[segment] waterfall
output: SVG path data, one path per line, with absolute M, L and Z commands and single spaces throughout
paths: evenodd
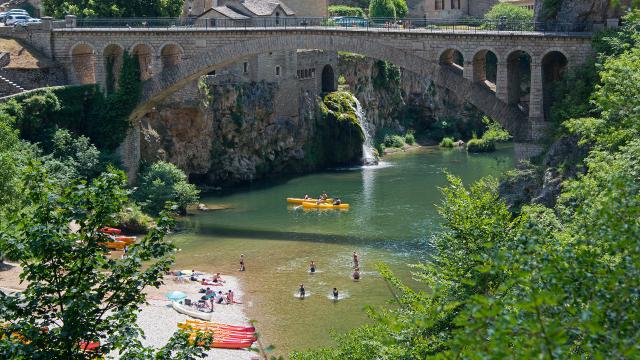
M 366 120 L 366 115 L 362 106 L 358 99 L 353 95 L 352 96 L 353 100 L 356 105 L 355 110 L 358 121 L 363 131 L 365 139 L 362 148 L 363 157 L 362 161 L 363 165 L 374 165 L 378 164 L 378 159 L 374 152 L 373 141 L 371 135 L 372 131 L 371 126 Z

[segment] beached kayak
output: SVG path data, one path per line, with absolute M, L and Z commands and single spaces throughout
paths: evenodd
M 101 232 L 108 234 L 118 235 L 121 234 L 122 231 L 120 229 L 108 227 L 105 227 L 100 229 Z
M 172 302 L 172 308 L 176 311 L 185 315 L 204 320 L 209 321 L 212 319 L 212 313 L 209 313 L 201 312 L 195 309 L 190 308 L 184 305 L 182 305 L 176 302 Z
M 137 239 L 135 236 L 115 236 L 115 240 L 118 241 L 120 241 L 125 243 L 128 245 L 135 243 Z
M 187 319 L 184 324 L 179 322 L 178 327 L 184 328 L 188 327 L 203 328 L 209 329 L 216 328 L 220 328 L 232 330 L 236 331 L 251 332 L 255 332 L 255 327 L 251 326 L 240 326 L 217 323 L 206 321 L 195 320 Z
M 317 201 L 317 199 L 313 199 L 311 198 L 307 199 L 299 198 L 287 198 L 287 202 L 289 203 L 296 204 L 301 204 L 304 202 L 311 202 L 316 203 Z M 325 199 L 327 200 L 323 200 L 323 202 L 333 202 L 333 199 Z
M 327 204 L 325 203 L 317 204 L 313 202 L 303 202 L 302 205 L 305 208 L 329 209 L 347 209 L 349 208 L 349 204 L 345 204 L 345 203 L 338 205 Z
M 113 241 L 111 242 L 105 242 L 99 243 L 110 249 L 115 250 L 122 250 L 127 244 L 127 243 L 119 241 Z

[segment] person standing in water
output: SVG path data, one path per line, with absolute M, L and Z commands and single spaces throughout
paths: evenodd
M 315 265 L 314 261 L 311 261 L 310 263 L 309 272 L 311 273 L 315 273 L 316 269 L 316 265 Z
M 339 292 L 338 292 L 337 288 L 334 287 L 332 292 L 334 300 L 338 300 L 339 296 Z
M 354 280 L 359 280 L 360 278 L 360 274 L 359 269 L 360 268 L 356 267 L 353 272 L 352 276 Z
M 240 262 L 239 260 L 240 266 L 239 272 L 240 271 L 245 271 L 244 255 L 242 253 L 240 256 Z
M 357 254 L 354 250 L 353 254 L 353 258 L 354 268 L 358 268 L 359 266 L 359 259 Z
M 306 293 L 305 289 L 303 284 L 300 284 L 299 293 L 300 298 L 304 298 Z

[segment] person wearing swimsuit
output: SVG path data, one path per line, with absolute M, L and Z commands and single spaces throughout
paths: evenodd
M 352 276 L 354 280 L 359 280 L 360 277 L 359 268 L 356 267 L 353 272 Z
M 300 298 L 304 298 L 306 292 L 303 284 L 300 284 L 299 293 Z
M 359 265 L 359 261 L 357 253 L 354 250 L 353 254 L 353 258 L 354 268 L 357 268 Z
M 240 256 L 240 267 L 239 271 L 245 271 L 244 255 L 242 253 Z
M 316 269 L 316 267 L 314 261 L 311 261 L 309 271 L 311 273 L 315 273 Z
M 334 300 L 338 300 L 339 294 L 338 289 L 334 287 L 332 292 Z

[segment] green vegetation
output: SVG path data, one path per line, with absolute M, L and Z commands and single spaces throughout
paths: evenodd
M 403 18 L 407 15 L 408 11 L 408 6 L 406 2 L 406 0 L 394 0 L 393 2 L 397 18 Z
M 454 146 L 454 141 L 453 139 L 449 137 L 446 137 L 442 139 L 442 140 L 439 144 L 440 147 L 447 148 L 453 148 Z
M 483 138 L 477 139 L 479 138 L 473 138 L 467 142 L 467 151 L 473 153 L 491 152 L 496 151 L 495 142 L 489 141 Z
M 491 20 L 492 24 L 483 24 L 483 28 L 490 29 L 497 29 L 501 18 L 505 18 L 509 27 L 518 26 L 518 30 L 533 30 L 534 11 L 520 6 L 508 3 L 498 3 L 491 8 L 483 17 L 487 20 Z
M 184 215 L 188 205 L 197 202 L 199 195 L 199 190 L 193 185 L 188 183 L 187 175 L 174 165 L 170 163 L 159 161 L 144 169 L 140 175 L 139 186 L 135 193 L 135 197 L 146 212 L 155 215 L 159 214 L 165 207 L 166 202 L 173 203 L 178 213 Z
M 371 0 L 369 8 L 369 18 L 396 18 L 396 10 L 394 0 Z
M 384 138 L 383 143 L 386 148 L 400 148 L 404 147 L 405 143 L 405 138 L 399 135 L 386 135 Z
M 58 18 L 63 18 L 66 14 L 71 14 L 84 17 L 176 17 L 181 16 L 184 0 L 119 0 L 106 2 L 102 1 L 70 0 L 43 0 L 44 9 L 46 14 Z
M 14 211 L 3 212 L 1 227 L 3 253 L 23 266 L 21 278 L 28 281 L 26 290 L 15 296 L 0 295 L 0 318 L 3 322 L 0 332 L 0 357 L 7 359 L 33 359 L 38 358 L 63 359 L 85 359 L 115 351 L 123 358 L 135 359 L 164 358 L 190 359 L 203 354 L 204 349 L 188 342 L 189 334 L 178 331 L 162 349 L 145 348 L 140 341 L 143 332 L 133 322 L 146 298 L 143 288 L 158 287 L 165 271 L 169 270 L 173 260 L 174 246 L 162 241 L 172 222 L 163 215 L 157 226 L 140 242 L 129 247 L 128 256 L 122 259 L 107 259 L 108 249 L 100 243 L 109 239 L 98 230 L 103 226 L 112 225 L 113 217 L 127 202 L 126 182 L 123 172 L 113 171 L 107 172 L 89 182 L 75 179 L 70 184 L 60 187 L 48 181 L 47 174 L 36 166 L 31 166 L 23 173 L 24 189 L 19 203 L 13 206 Z M 79 345 L 83 342 L 99 342 L 98 354 L 89 354 Z M 80 231 L 72 232 L 69 223 L 77 224 Z
M 496 122 L 491 120 L 486 115 L 483 119 L 483 123 L 487 127 L 481 139 L 478 139 L 475 135 L 467 144 L 467 150 L 472 153 L 491 152 L 496 150 L 496 143 L 509 141 L 511 139 L 511 135 Z
M 415 145 L 416 143 L 415 134 L 413 130 L 409 130 L 405 135 L 404 140 L 408 145 Z
M 362 145 L 364 141 L 364 132 L 357 118 L 355 100 L 351 93 L 344 91 L 337 91 L 325 95 L 322 101 L 318 104 L 321 115 L 317 120 L 316 135 L 305 150 L 307 156 L 306 161 L 313 167 L 350 164 L 360 162 L 362 155 Z
M 377 60 L 374 65 L 374 74 L 372 79 L 374 88 L 379 89 L 391 88 L 392 86 L 395 87 L 399 86 L 400 81 L 401 73 L 400 67 L 393 64 L 387 61 Z
M 415 290 L 402 283 L 382 265 L 381 273 L 394 288 L 399 301 L 393 309 L 370 309 L 373 322 L 337 338 L 338 345 L 334 348 L 292 354 L 291 359 L 334 359 L 517 358 L 638 358 L 640 354 L 637 344 L 640 340 L 638 328 L 637 290 L 640 286 L 640 255 L 638 251 L 640 202 L 640 86 L 640 50 L 637 33 L 628 33 L 637 25 L 640 13 L 636 11 L 625 19 L 628 25 L 607 40 L 609 49 L 619 49 L 631 45 L 628 50 L 614 55 L 599 56 L 599 82 L 591 97 L 596 111 L 589 118 L 564 119 L 565 135 L 578 136 L 592 147 L 585 161 L 587 171 L 576 178 L 564 181 L 557 204 L 552 208 L 527 204 L 524 200 L 518 214 L 511 213 L 497 191 L 497 181 L 486 178 L 466 188 L 457 177 L 449 176 L 449 185 L 442 189 L 444 200 L 438 209 L 443 219 L 443 231 L 432 239 L 433 257 L 427 262 L 414 266 L 414 276 L 428 292 Z M 520 170 L 519 176 L 540 177 L 540 172 L 535 166 Z M 634 40 L 621 46 L 629 38 Z
M 328 7 L 328 12 L 330 16 L 347 16 L 364 17 L 365 15 L 364 8 L 341 5 L 332 5 Z
M 143 212 L 138 204 L 134 203 L 130 203 L 125 207 L 116 215 L 115 224 L 117 228 L 121 229 L 127 233 L 138 234 L 144 234 L 150 231 L 155 225 L 153 218 Z

